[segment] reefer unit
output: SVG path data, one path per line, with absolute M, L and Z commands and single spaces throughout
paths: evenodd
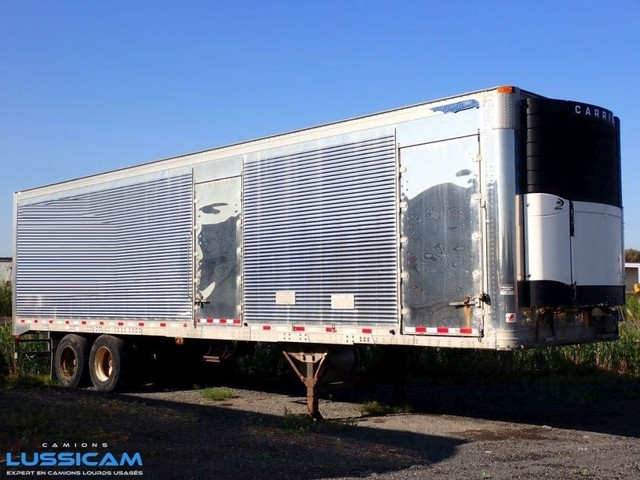
M 91 342 L 100 334 L 124 340 L 139 336 L 313 344 L 385 344 L 500 349 L 617 339 L 618 305 L 624 304 L 624 286 L 619 121 L 609 110 L 584 103 L 549 99 L 514 87 L 499 87 L 119 170 L 15 193 L 15 334 L 44 329 L 59 338 L 70 332 Z

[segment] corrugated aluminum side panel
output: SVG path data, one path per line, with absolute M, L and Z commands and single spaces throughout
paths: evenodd
M 246 160 L 243 181 L 244 306 L 245 320 L 261 322 L 320 322 L 329 323 L 352 322 L 383 323 L 398 321 L 397 201 L 395 135 L 385 135 L 363 140 L 346 139 L 345 143 L 268 158 L 250 157 Z
M 192 281 L 192 176 L 188 174 L 155 180 L 26 205 L 17 205 L 16 311 L 18 316 L 37 317 L 91 318 L 99 317 L 183 319 L 192 315 L 191 285 Z

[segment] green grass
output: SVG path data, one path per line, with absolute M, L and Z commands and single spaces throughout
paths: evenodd
M 229 388 L 225 387 L 214 387 L 212 388 L 208 388 L 201 391 L 201 394 L 204 398 L 215 401 L 221 401 L 230 399 L 237 398 L 237 396 L 233 390 Z
M 6 317 L 10 317 L 12 314 L 12 291 L 10 281 L 0 285 L 0 316 Z
M 37 351 L 38 353 L 27 355 L 21 355 L 17 362 L 14 357 L 15 351 L 15 341 L 11 324 L 0 325 L 0 383 L 9 379 L 24 375 L 28 377 L 48 376 L 50 369 L 50 355 L 47 351 L 47 344 L 44 342 L 35 342 L 27 344 L 23 344 L 21 348 L 31 351 Z M 35 332 L 24 335 L 24 338 L 45 338 L 44 332 Z
M 0 325 L 0 380 L 1 380 L 15 373 L 16 367 L 14 357 L 14 338 L 12 332 L 12 324 L 6 324 L 4 325 Z
M 35 375 L 24 373 L 20 374 L 12 374 L 5 378 L 0 384 L 0 389 L 8 390 L 15 389 L 39 388 L 53 385 L 55 384 L 48 375 Z
M 636 295 L 628 295 L 625 307 L 625 319 L 631 323 L 636 322 L 636 326 L 640 321 L 640 296 Z
M 361 415 L 370 417 L 375 416 L 382 416 L 391 414 L 410 413 L 413 411 L 411 406 L 405 405 L 387 405 L 374 400 L 375 401 L 370 401 L 364 404 L 360 407 L 360 411 Z
M 282 425 L 283 429 L 292 433 L 297 436 L 304 436 L 308 435 L 310 431 L 315 431 L 318 427 L 318 422 L 306 414 L 294 414 L 285 407 Z

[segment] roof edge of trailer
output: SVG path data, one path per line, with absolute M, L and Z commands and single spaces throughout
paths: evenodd
M 186 157 L 198 155 L 257 142 L 270 140 L 285 136 L 298 134 L 345 123 L 420 107 L 453 99 L 460 97 L 482 93 L 497 90 L 500 86 L 489 87 L 468 92 L 443 97 L 427 101 L 381 111 L 340 120 L 298 129 L 276 134 L 264 136 L 238 142 L 205 149 L 128 166 L 99 172 L 74 178 L 28 188 L 15 192 L 16 195 L 52 187 L 61 186 L 65 184 L 124 171 L 181 159 Z M 533 96 L 541 96 L 514 86 L 514 87 L 512 88 L 517 88 L 523 93 Z

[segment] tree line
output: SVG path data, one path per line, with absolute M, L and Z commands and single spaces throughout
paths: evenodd
M 640 250 L 630 248 L 625 250 L 625 262 L 634 263 L 640 263 Z

